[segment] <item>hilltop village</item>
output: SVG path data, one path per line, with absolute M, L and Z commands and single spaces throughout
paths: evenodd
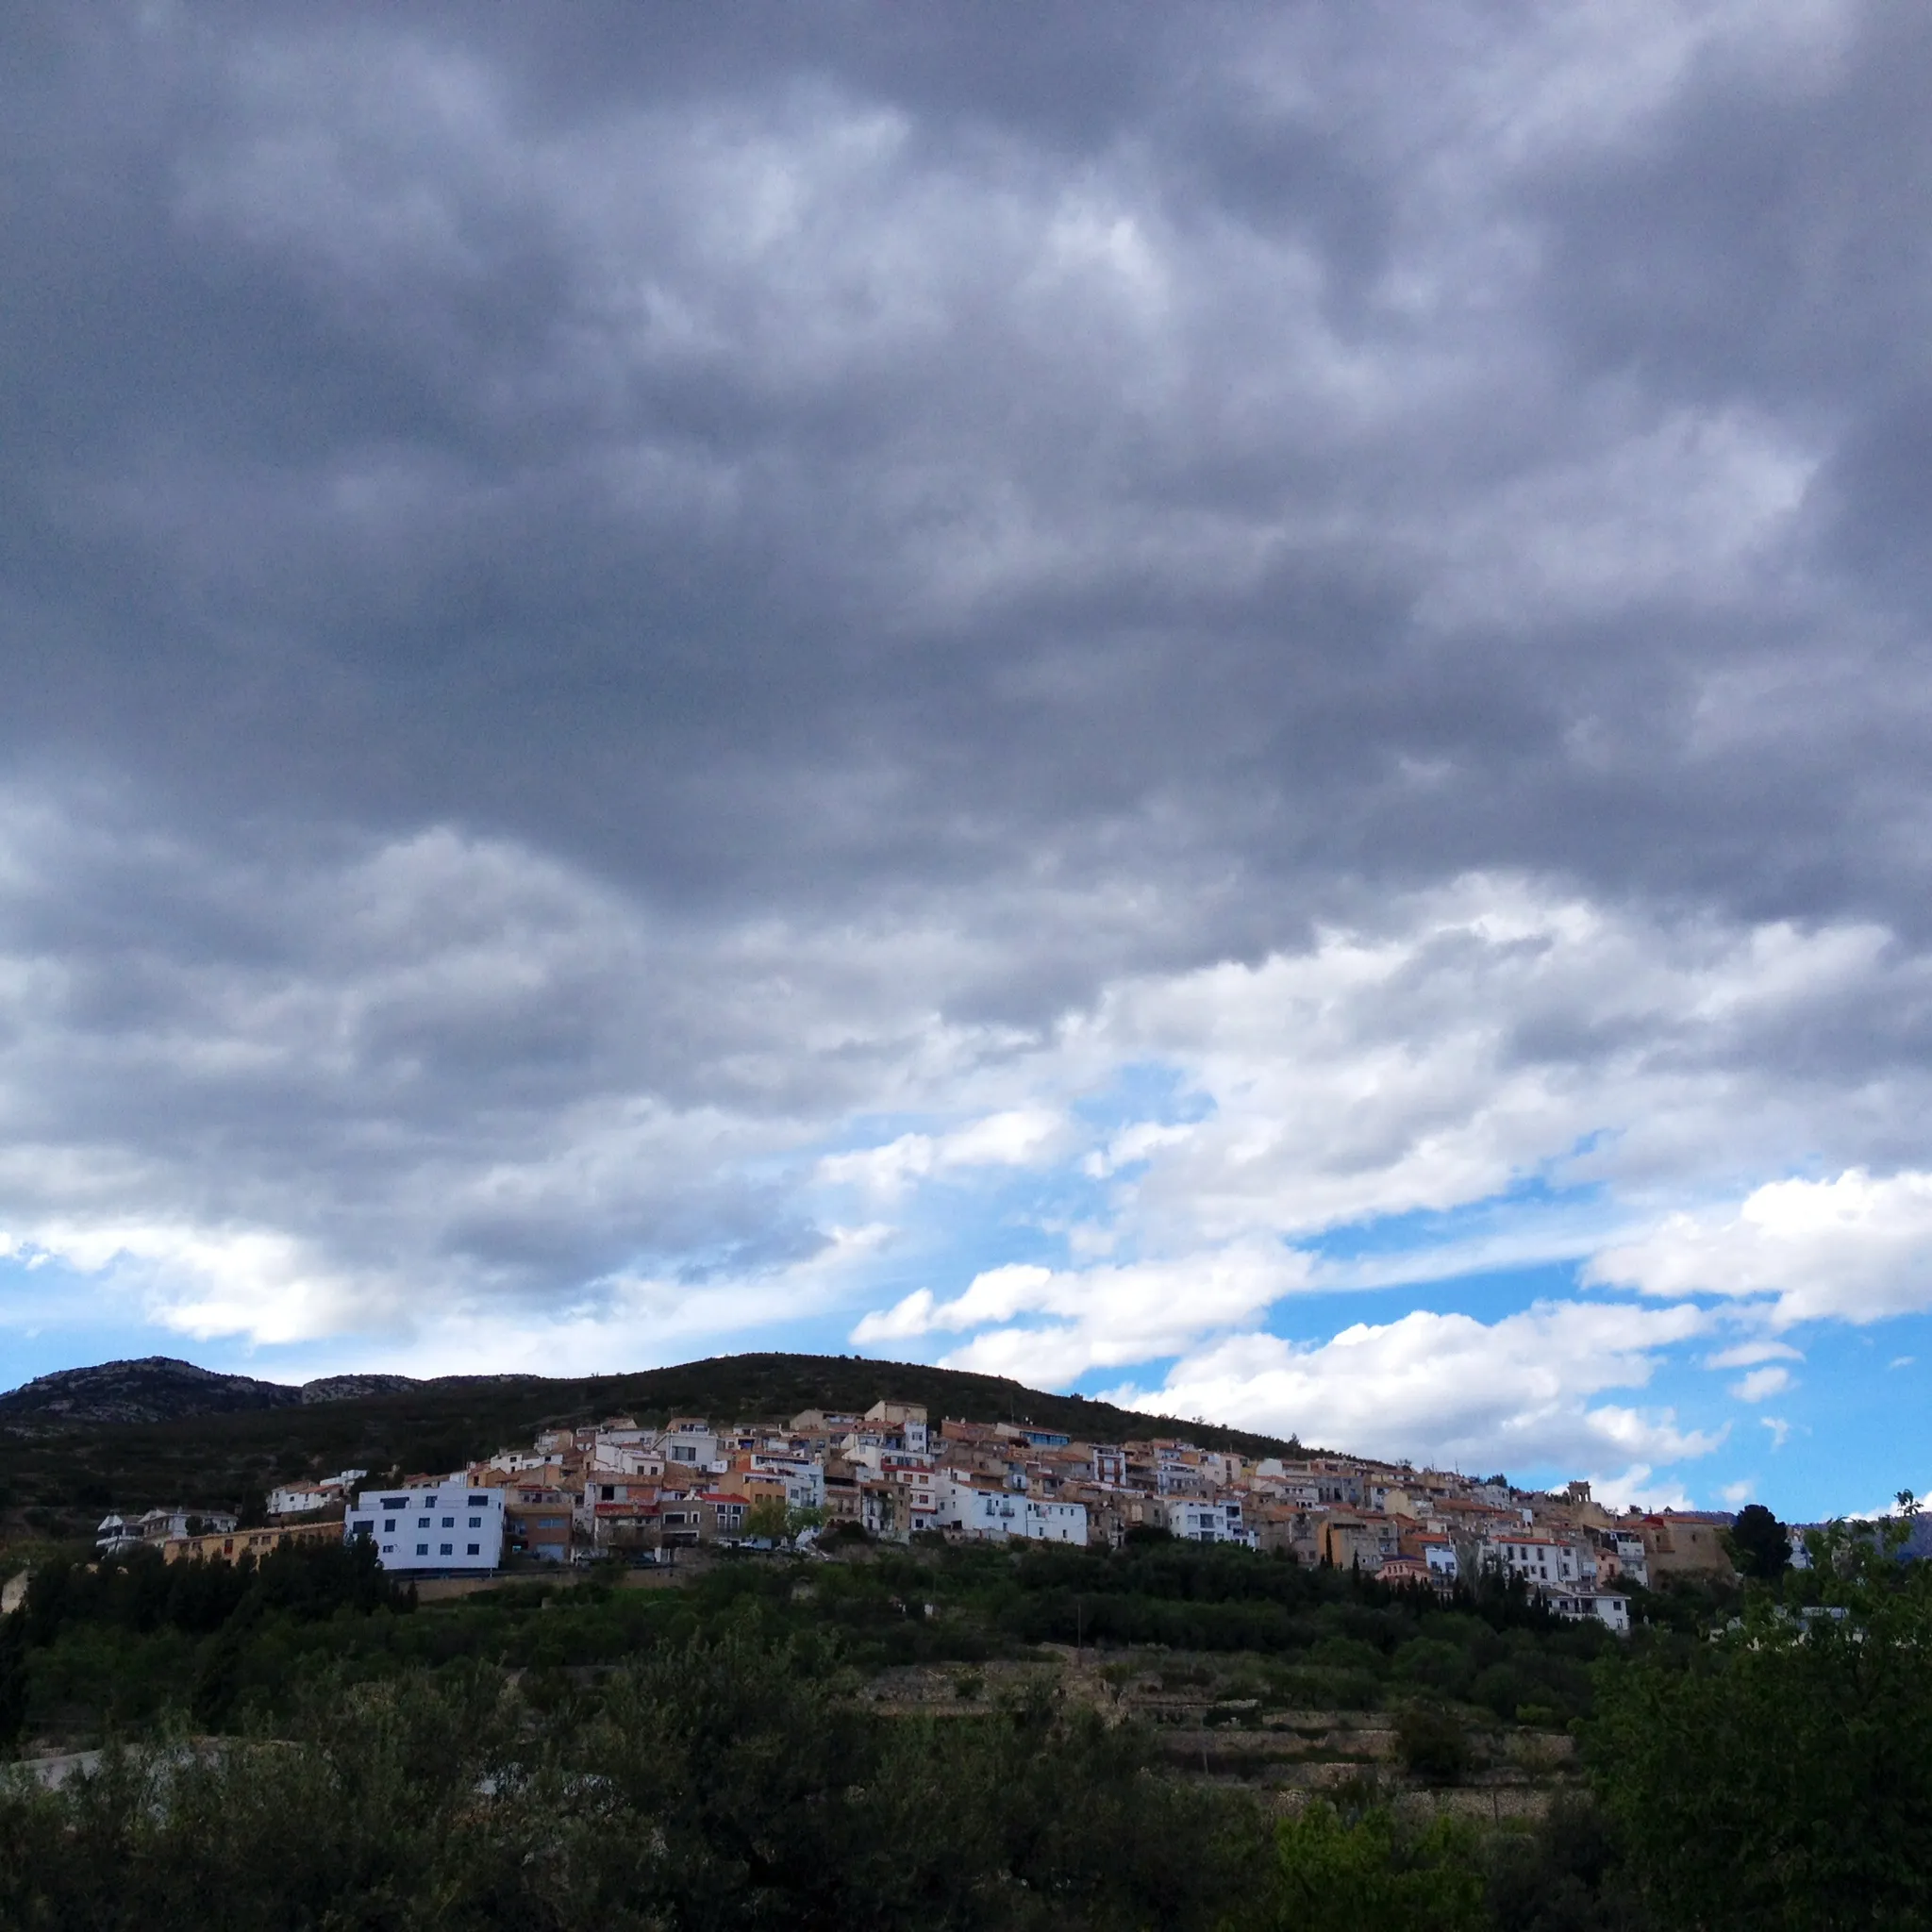
M 1139 1532 L 1291 1555 L 1298 1562 L 1360 1571 L 1386 1583 L 1445 1591 L 1488 1572 L 1515 1577 L 1559 1615 L 1628 1630 L 1628 1591 L 1673 1574 L 1730 1575 L 1722 1514 L 1609 1512 L 1581 1481 L 1551 1494 L 1450 1473 L 1341 1456 L 1255 1458 L 1171 1438 L 1092 1443 L 1025 1424 L 943 1419 L 935 1428 L 922 1406 L 883 1398 L 862 1414 L 807 1409 L 780 1425 L 675 1418 L 658 1429 L 622 1415 L 587 1427 L 552 1429 L 455 1472 L 411 1474 L 371 1488 L 364 1470 L 282 1487 L 268 1496 L 267 1524 L 244 1527 L 232 1515 L 174 1507 L 99 1525 L 103 1552 L 158 1543 L 167 1558 L 233 1558 L 292 1541 L 365 1540 L 386 1571 L 419 1578 L 475 1576 L 543 1564 L 675 1563 L 680 1551 L 717 1546 L 807 1546 L 856 1531 L 888 1543 L 930 1535 L 958 1540 L 1119 1546 Z

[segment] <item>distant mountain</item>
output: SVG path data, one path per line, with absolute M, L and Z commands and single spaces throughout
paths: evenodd
M 319 1378 L 299 1386 L 210 1371 L 175 1357 L 151 1357 L 51 1373 L 0 1396 L 0 1427 L 31 1432 L 37 1428 L 99 1424 L 164 1423 L 193 1416 L 250 1412 L 402 1393 L 420 1386 L 414 1378 L 392 1374 L 354 1374 Z
M 341 1374 L 315 1379 L 302 1385 L 298 1392 L 302 1403 L 310 1404 L 357 1400 L 369 1396 L 400 1393 L 421 1386 L 417 1378 L 392 1374 L 371 1373 Z
M 51 1373 L 0 1396 L 0 1425 L 19 1427 L 157 1423 L 192 1415 L 233 1413 L 300 1406 L 303 1391 L 288 1385 L 207 1370 L 178 1358 L 152 1357 Z

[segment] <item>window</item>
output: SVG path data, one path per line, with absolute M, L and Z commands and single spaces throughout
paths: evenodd
M 428 1547 L 427 1543 L 417 1543 L 415 1553 L 419 1557 L 428 1555 Z
M 430 1526 L 431 1519 L 427 1516 L 419 1517 L 417 1526 L 420 1528 L 426 1528 Z
M 382 1525 L 384 1533 L 393 1533 L 395 1526 L 395 1523 L 393 1519 L 384 1521 Z
M 385 1497 L 382 1502 L 382 1507 L 386 1509 L 402 1509 L 408 1507 L 408 1497 Z
M 480 1545 L 473 1542 L 467 1545 L 467 1554 L 472 1557 L 480 1556 Z
M 453 1528 L 455 1525 L 455 1518 L 452 1516 L 444 1516 L 441 1521 L 441 1526 L 445 1528 Z
M 381 1550 L 384 1555 L 392 1554 L 394 1550 L 394 1543 L 386 1542 L 381 1545 Z
M 446 1556 L 453 1554 L 453 1544 L 446 1542 L 440 1544 L 440 1554 Z
M 469 1528 L 480 1528 L 482 1520 L 480 1516 L 473 1515 L 469 1518 Z
M 469 1498 L 469 1506 L 473 1508 L 478 1508 L 487 1507 L 490 1499 L 487 1494 L 472 1494 Z

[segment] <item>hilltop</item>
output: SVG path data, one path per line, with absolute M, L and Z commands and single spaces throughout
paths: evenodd
M 242 1375 L 213 1372 L 174 1357 L 151 1357 L 54 1372 L 0 1396 L 0 1427 L 25 1432 L 101 1424 L 160 1423 L 187 1415 L 241 1412 L 300 1405 L 300 1389 Z
M 452 1468 L 548 1426 L 574 1426 L 623 1412 L 652 1425 L 687 1413 L 724 1420 L 780 1420 L 808 1407 L 859 1411 L 885 1394 L 925 1405 L 934 1417 L 1022 1422 L 1094 1441 L 1172 1434 L 1256 1455 L 1300 1453 L 1297 1442 L 1028 1388 L 1008 1378 L 855 1357 L 756 1352 L 630 1374 L 562 1379 L 525 1374 L 411 1379 L 389 1374 L 336 1376 L 300 1386 L 225 1375 L 164 1357 L 63 1371 L 0 1396 L 0 1502 L 34 1510 L 38 1527 L 77 1529 L 90 1512 L 182 1503 L 234 1507 L 280 1480 L 353 1466 L 373 1470 Z
M 155 1356 L 53 1372 L 0 1396 L 0 1427 L 23 1433 L 96 1424 L 151 1424 L 201 1415 L 266 1410 L 402 1391 L 416 1386 L 413 1378 L 391 1374 L 350 1374 L 321 1378 L 297 1386 L 208 1370 L 179 1358 Z

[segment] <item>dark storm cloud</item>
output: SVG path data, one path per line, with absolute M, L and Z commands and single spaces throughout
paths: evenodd
M 1926 26 L 1908 12 L 1856 9 L 1785 42 L 1693 12 L 1658 17 L 1680 63 L 1520 8 L 1070 9 L 1045 20 L 965 8 L 182 9 L 17 9 L 7 31 L 0 425 L 0 743 L 20 795 L 98 828 L 58 889 L 14 895 L 11 950 L 61 967 L 58 1038 L 121 1041 L 97 1076 L 135 1100 L 115 1126 L 85 1064 L 42 1072 L 34 1145 L 113 1149 L 98 1189 L 214 1221 L 281 1224 L 308 1169 L 332 1255 L 403 1254 L 439 1189 L 435 1246 L 520 1281 L 591 1279 L 639 1255 L 800 1255 L 822 1240 L 776 1175 L 719 1177 L 813 1122 L 911 1101 L 889 1068 L 937 1020 L 1036 1030 L 1123 972 L 1177 970 L 1301 942 L 1316 917 L 1474 868 L 1530 870 L 1599 894 L 1756 920 L 1871 918 L 1911 935 L 1924 924 L 1925 335 Z M 515 929 L 570 940 L 520 992 L 510 948 L 491 951 L 488 997 L 399 1008 L 365 991 L 412 953 L 464 955 L 463 892 Z M 370 867 L 448 826 L 421 912 L 330 951 Z M 890 992 L 846 962 L 721 964 L 708 946 L 759 919 L 879 947 Z M 155 1038 L 256 1041 L 247 1070 L 138 1073 Z M 291 1071 L 263 1006 L 312 996 L 331 1016 Z M 548 1141 L 608 1143 L 610 1169 L 533 1177 Z M 1907 1049 L 1850 1023 L 1813 1029 L 1863 1068 Z M 943 970 L 876 937 L 923 924 L 962 940 Z M 645 1096 L 686 1124 L 659 1139 L 612 1120 Z M 539 911 L 478 876 L 498 862 L 541 877 Z M 736 1123 L 708 1152 L 688 1116 L 713 1103 Z

